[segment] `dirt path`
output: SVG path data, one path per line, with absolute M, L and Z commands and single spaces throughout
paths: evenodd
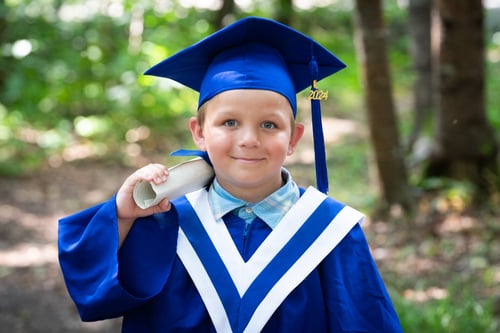
M 0 326 L 4 332 L 15 333 L 49 332 L 53 333 L 64 332 L 119 332 L 120 320 L 92 323 L 82 323 L 65 289 L 57 260 L 57 220 L 61 217 L 110 197 L 130 170 L 123 168 L 85 162 L 73 165 L 69 164 L 57 169 L 48 170 L 34 177 L 14 179 L 0 178 Z

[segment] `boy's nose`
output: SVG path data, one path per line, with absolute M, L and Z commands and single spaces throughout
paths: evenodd
M 239 142 L 240 146 L 245 147 L 258 147 L 260 143 L 259 135 L 257 129 L 250 127 L 243 127 L 240 132 L 238 138 L 239 136 Z

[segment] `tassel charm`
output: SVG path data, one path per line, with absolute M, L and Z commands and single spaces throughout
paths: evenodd
M 311 100 L 319 100 L 319 101 L 328 99 L 328 91 L 326 90 L 319 90 L 317 87 L 317 81 L 315 80 L 313 80 L 312 88 L 309 93 L 308 99 Z

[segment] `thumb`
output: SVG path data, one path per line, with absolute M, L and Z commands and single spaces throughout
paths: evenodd
M 171 203 L 169 199 L 167 198 L 165 198 L 156 205 L 157 206 L 151 207 L 154 209 L 154 213 L 160 213 L 168 211 L 171 209 Z

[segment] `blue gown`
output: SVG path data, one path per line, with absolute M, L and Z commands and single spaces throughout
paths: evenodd
M 115 198 L 60 220 L 59 225 L 59 260 L 68 290 L 77 307 L 83 321 L 93 321 L 123 316 L 122 332 L 217 332 L 202 297 L 188 271 L 189 262 L 182 261 L 178 248 L 180 229 L 188 220 L 191 226 L 192 208 L 190 202 L 184 197 L 173 202 L 173 208 L 168 212 L 138 219 L 130 231 L 122 246 L 119 250 Z M 264 322 L 261 332 L 402 332 L 398 318 L 372 257 L 360 225 L 356 222 L 334 249 L 307 273 Z M 225 226 L 243 261 L 248 262 L 272 231 L 264 222 L 256 218 L 247 231 L 245 221 L 229 213 L 224 219 Z M 229 312 L 239 312 L 230 319 L 232 331 L 244 332 L 244 324 L 240 324 L 240 318 L 249 318 L 252 314 L 252 308 L 243 303 L 232 302 Z M 343 205 L 328 198 L 323 205 L 329 208 Z M 261 289 L 257 285 L 256 294 Z

